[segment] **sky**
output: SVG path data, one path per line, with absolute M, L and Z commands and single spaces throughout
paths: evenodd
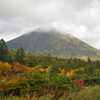
M 100 50 L 100 0 L 0 0 L 0 39 L 2 39 L 2 38 L 6 41 L 8 41 L 12 39 L 34 30 L 38 28 L 45 28 L 52 27 L 70 34 L 80 39 L 90 45 Z

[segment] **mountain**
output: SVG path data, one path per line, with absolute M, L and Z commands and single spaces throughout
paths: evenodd
M 87 56 L 92 57 L 100 57 L 100 51 L 96 49 L 85 43 L 79 39 L 75 37 L 70 35 L 63 32 L 60 32 L 56 30 L 53 29 L 49 30 L 37 29 L 33 31 L 16 38 L 7 42 L 8 48 L 9 50 L 13 50 L 15 51 L 21 47 L 25 50 L 26 53 L 29 53 L 37 55 L 47 55 L 49 54 L 53 56 L 62 57 L 89 57 Z

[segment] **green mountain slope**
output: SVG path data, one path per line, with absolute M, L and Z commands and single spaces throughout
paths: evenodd
M 67 35 L 59 34 L 62 33 L 54 30 L 46 31 L 40 30 L 36 30 L 34 31 L 29 33 L 21 36 L 12 40 L 7 42 L 7 44 L 10 51 L 11 49 L 15 51 L 19 48 L 21 47 L 26 51 L 24 52 L 29 53 L 37 55 L 41 54 L 41 55 L 45 54 L 46 55 L 51 54 L 49 55 L 60 57 L 84 57 L 82 56 L 88 57 L 86 56 L 93 57 L 100 57 L 100 51 L 94 48 L 80 40 L 79 39 L 68 34 Z

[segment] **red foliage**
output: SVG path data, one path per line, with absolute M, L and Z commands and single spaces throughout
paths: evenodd
M 57 98 L 58 97 L 58 93 L 57 92 L 53 90 L 54 91 L 49 90 L 44 87 L 44 88 L 41 89 L 41 92 L 45 95 L 47 95 L 49 92 L 52 96 L 53 95 L 54 98 Z
M 9 90 L 7 87 L 7 85 L 3 86 L 5 87 L 1 87 L 4 92 L 8 92 Z
M 74 83 L 78 84 L 77 85 L 81 87 L 82 88 L 78 88 L 76 94 L 78 94 L 78 93 L 81 89 L 85 89 L 85 87 L 83 87 L 84 83 L 84 78 L 82 76 L 82 78 L 78 80 L 79 79 L 74 80 Z
M 78 83 L 76 84 L 82 87 L 84 84 L 84 78 L 82 76 L 82 78 L 78 80 L 79 79 L 74 80 L 74 83 Z

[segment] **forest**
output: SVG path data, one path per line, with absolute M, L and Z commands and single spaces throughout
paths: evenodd
M 2 38 L 0 41 L 0 100 L 15 100 L 16 97 L 16 100 L 80 100 L 81 97 L 81 100 L 99 100 L 100 96 L 100 60 L 93 60 L 92 61 L 90 57 L 87 57 L 87 60 L 83 59 L 75 58 L 62 58 L 54 57 L 50 55 L 40 55 L 26 54 L 23 49 L 23 48 L 20 47 L 16 52 L 11 50 L 8 50 L 8 48 L 4 40 Z

